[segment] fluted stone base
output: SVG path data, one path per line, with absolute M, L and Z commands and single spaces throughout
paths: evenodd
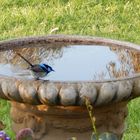
M 26 104 L 23 104 L 15 102 L 11 102 L 11 115 L 13 123 L 12 124 L 13 130 L 17 133 L 20 129 L 29 127 L 30 128 L 34 131 L 36 140 L 67 140 L 72 137 L 77 137 L 78 140 L 90 140 L 90 138 L 92 131 L 92 126 L 87 111 L 85 107 L 71 106 L 73 107 L 53 106 L 48 106 L 44 105 L 34 106 Z M 94 108 L 94 113 L 96 120 L 96 126 L 99 133 L 104 132 L 110 132 L 115 133 L 118 137 L 120 140 L 124 131 L 124 122 L 127 115 L 127 102 L 122 102 L 120 103 L 115 103 L 107 106 Z

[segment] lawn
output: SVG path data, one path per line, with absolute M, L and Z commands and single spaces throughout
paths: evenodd
M 37 35 L 60 34 L 69 34 L 86 35 L 97 36 L 115 39 L 124 40 L 135 43 L 140 44 L 140 0 L 130 0 L 132 1 L 124 0 L 0 0 L 0 40 L 15 38 L 19 37 Z M 128 104 L 129 114 L 126 121 L 127 128 L 123 138 L 123 140 L 140 140 L 140 106 L 140 99 L 136 99 Z M 11 120 L 10 122 L 9 111 L 10 106 L 8 102 L 0 100 L 0 120 L 4 121 L 6 125 L 6 130 L 10 136 L 14 136 L 10 128 Z M 57 30 L 52 31 L 56 28 Z

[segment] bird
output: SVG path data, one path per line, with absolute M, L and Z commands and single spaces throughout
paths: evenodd
M 48 75 L 50 72 L 54 71 L 52 67 L 46 64 L 42 63 L 38 64 L 34 64 L 34 65 L 31 63 L 24 57 L 19 53 L 16 53 L 17 55 L 21 57 L 24 61 L 28 63 L 30 67 L 29 66 L 29 71 L 30 69 L 31 73 L 36 80 L 40 80 L 39 79 L 44 77 Z

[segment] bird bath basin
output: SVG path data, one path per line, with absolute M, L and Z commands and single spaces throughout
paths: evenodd
M 0 97 L 7 100 L 10 100 L 11 106 L 12 128 L 16 132 L 25 127 L 29 127 L 34 130 L 36 140 L 55 140 L 59 138 L 61 140 L 66 140 L 73 136 L 78 138 L 80 140 L 90 139 L 92 131 L 92 127 L 85 105 L 84 97 L 87 97 L 90 101 L 94 108 L 94 113 L 96 120 L 96 126 L 99 133 L 108 132 L 114 133 L 120 140 L 124 131 L 124 122 L 127 115 L 127 105 L 128 101 L 139 96 L 140 92 L 139 55 L 140 46 L 130 43 L 102 38 L 58 35 L 53 35 L 51 36 L 22 38 L 0 42 Z M 42 63 L 46 63 L 52 66 L 55 71 L 51 73 L 46 77 L 36 81 L 30 74 L 27 68 L 28 64 L 15 53 L 19 53 L 34 64 Z

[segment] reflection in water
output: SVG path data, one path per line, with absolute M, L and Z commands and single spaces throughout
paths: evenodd
M 124 77 L 130 75 L 133 73 L 134 73 L 133 64 L 132 58 L 130 54 L 134 51 L 130 50 L 132 51 L 125 49 L 120 49 L 113 47 L 109 49 L 111 50 L 115 53 L 117 54 L 119 63 L 121 64 L 119 65 L 121 66 L 117 67 L 116 63 L 111 61 L 108 65 L 107 67 L 108 73 L 109 71 L 109 75 L 111 78 Z
M 135 66 L 136 65 L 132 62 L 134 61 L 134 57 L 132 56 L 136 56 L 136 52 L 131 50 L 121 49 L 116 48 L 114 47 L 110 47 L 91 45 L 71 45 L 73 46 L 61 47 L 50 47 L 52 48 L 41 47 L 27 48 L 10 50 L 2 52 L 0 52 L 0 74 L 9 76 L 13 76 L 23 78 L 32 78 L 30 75 L 28 69 L 27 71 L 28 64 L 18 56 L 14 53 L 16 52 L 20 53 L 27 59 L 34 64 L 43 63 L 44 63 L 48 64 L 54 68 L 55 72 L 51 73 L 48 77 L 45 77 L 50 80 L 60 80 L 64 81 L 69 80 L 67 81 L 73 80 L 71 81 L 82 80 L 95 80 L 113 78 L 126 76 L 131 75 L 135 72 L 137 72 Z

